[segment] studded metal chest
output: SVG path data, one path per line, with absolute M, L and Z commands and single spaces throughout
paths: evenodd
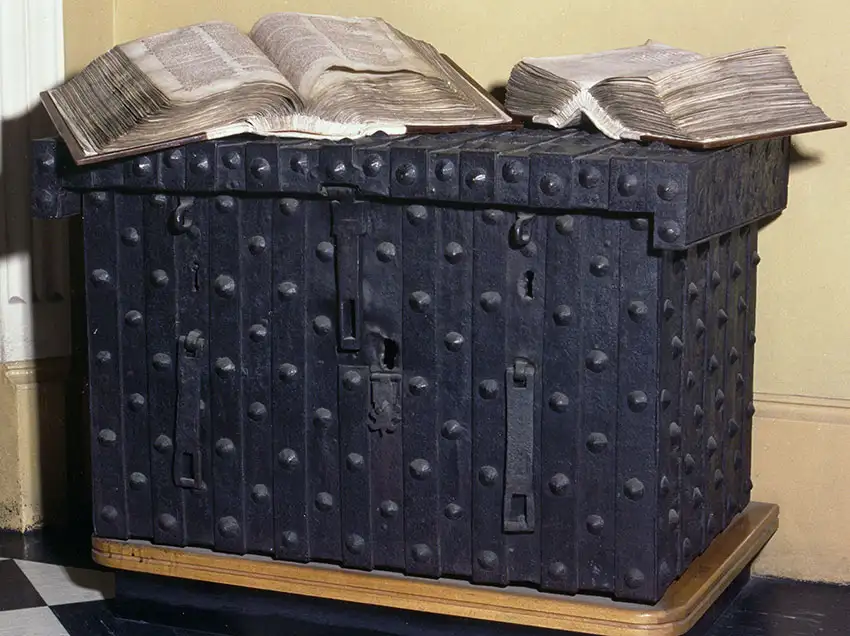
M 371 570 L 393 570 L 420 577 L 454 577 L 492 585 L 524 584 L 559 593 L 596 592 L 653 603 L 749 501 L 758 223 L 785 207 L 789 159 L 787 138 L 701 152 L 617 142 L 586 132 L 518 131 L 381 138 L 350 142 L 226 140 L 194 144 L 87 167 L 76 167 L 55 139 L 33 142 L 32 212 L 42 219 L 84 214 L 90 366 L 94 520 L 95 535 Z

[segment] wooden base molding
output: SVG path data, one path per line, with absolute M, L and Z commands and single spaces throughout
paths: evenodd
M 625 603 L 599 597 L 555 595 L 517 587 L 501 588 L 485 587 L 454 580 L 428 580 L 381 572 L 359 572 L 328 565 L 286 563 L 259 556 L 230 556 L 203 549 L 164 547 L 145 542 L 93 538 L 93 558 L 98 564 L 117 569 L 408 610 L 608 636 L 679 636 L 686 633 L 705 613 L 731 583 L 751 562 L 778 528 L 779 510 L 777 505 L 753 502 L 714 542 L 669 589 L 661 601 L 651 606 Z

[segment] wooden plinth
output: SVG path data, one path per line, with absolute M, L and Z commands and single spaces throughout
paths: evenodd
M 607 636 L 679 636 L 686 633 L 705 613 L 731 583 L 749 564 L 778 528 L 778 505 L 752 502 L 668 590 L 664 597 L 655 605 L 630 604 L 592 596 L 567 596 L 540 592 L 520 587 L 496 588 L 445 579 L 435 581 L 388 573 L 351 571 L 328 565 L 287 563 L 257 556 L 232 556 L 194 548 L 171 548 L 138 541 L 122 541 L 94 538 L 92 555 L 97 563 L 111 568 L 394 608 Z

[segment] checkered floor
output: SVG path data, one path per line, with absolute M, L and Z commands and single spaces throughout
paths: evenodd
M 113 575 L 103 571 L 16 559 L 0 559 L 0 636 L 88 636 L 92 631 L 79 631 L 81 614 L 94 616 L 102 612 L 105 599 L 111 598 L 114 592 Z

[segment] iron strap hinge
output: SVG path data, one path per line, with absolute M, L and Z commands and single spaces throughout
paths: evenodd
M 535 527 L 535 506 L 533 484 L 534 446 L 534 415 L 535 369 L 530 363 L 522 359 L 517 359 L 506 370 L 506 448 L 505 487 L 503 509 L 503 530 L 507 533 L 526 533 L 533 532 Z
M 343 201 L 335 199 L 331 201 L 332 225 L 332 232 L 335 239 L 335 255 L 338 322 L 338 346 L 341 351 L 355 352 L 360 350 L 362 313 L 361 292 L 361 238 L 366 232 L 365 202 L 351 200 Z
M 175 450 L 173 462 L 173 477 L 175 485 L 179 487 L 199 490 L 203 488 L 201 447 L 199 436 L 200 420 L 202 404 L 200 394 L 201 370 L 205 362 L 204 349 L 206 344 L 201 332 L 193 329 L 185 336 L 179 337 L 177 374 L 178 388 L 175 428 Z

